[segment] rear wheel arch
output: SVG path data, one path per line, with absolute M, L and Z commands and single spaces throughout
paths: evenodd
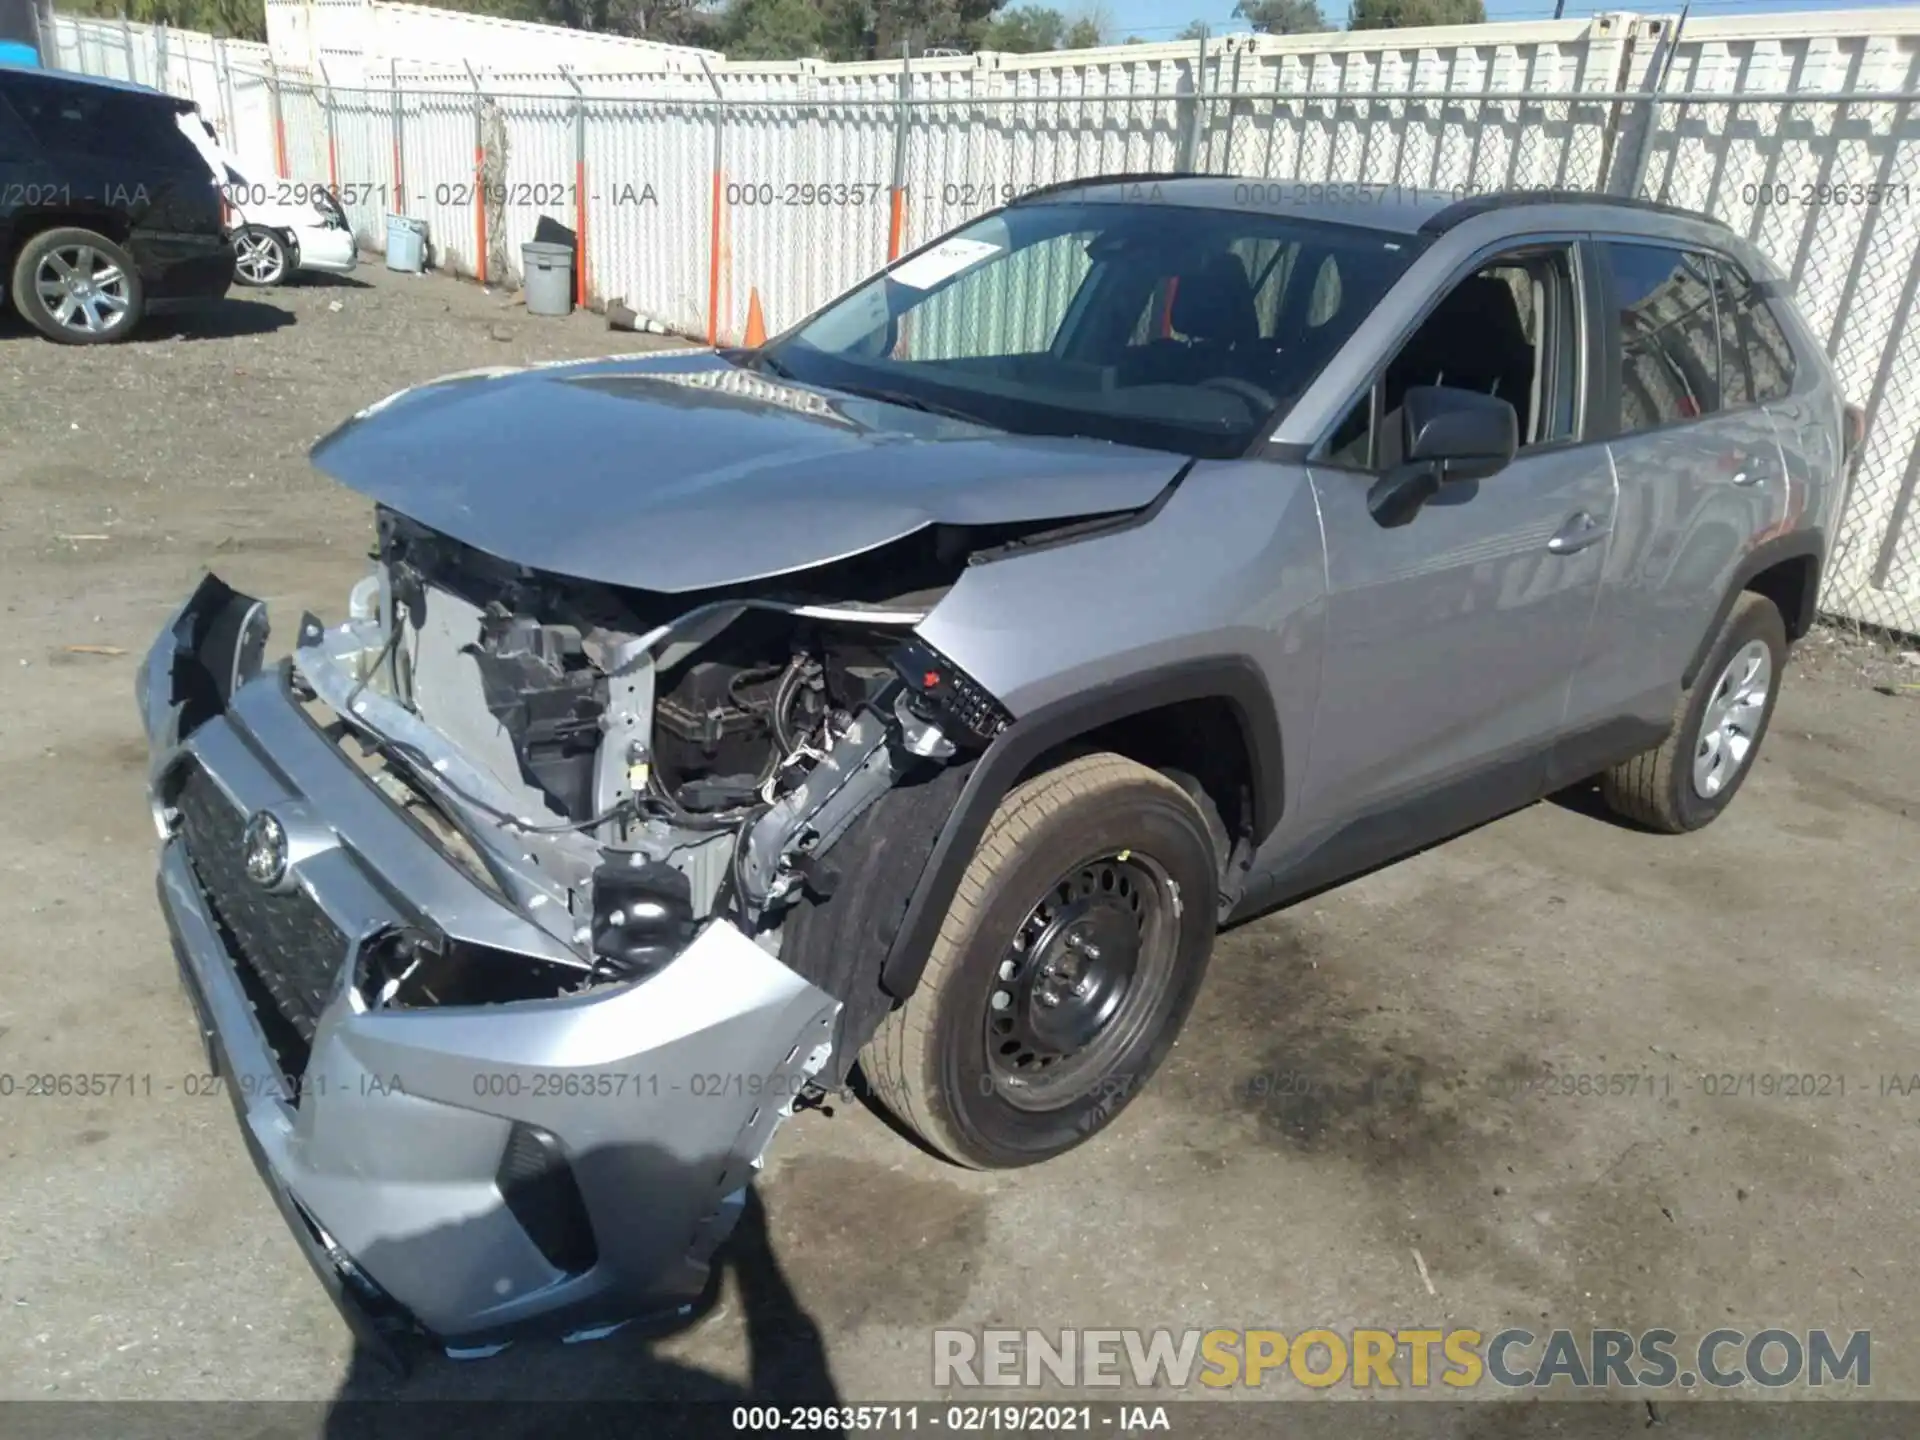
M 1285 778 L 1277 713 L 1262 670 L 1246 656 L 1222 656 L 1160 667 L 1066 697 L 1023 716 L 1001 734 L 974 764 L 930 854 L 890 946 L 880 974 L 885 991 L 899 1000 L 912 994 L 961 879 L 999 803 L 1018 783 L 1090 751 L 1115 752 L 1166 774 L 1185 789 L 1197 783 L 1224 823 L 1230 844 L 1244 838 L 1249 855 L 1273 829 L 1285 804 Z
M 91 230 L 124 247 L 131 229 L 124 216 L 110 210 L 81 208 L 64 208 L 56 210 L 41 210 L 16 216 L 6 252 L 0 259 L 9 274 L 21 251 L 35 238 L 51 230 L 66 228 L 77 228 Z
M 1801 638 L 1811 626 L 1815 614 L 1825 543 L 1822 533 L 1810 530 L 1777 537 L 1756 547 L 1741 562 L 1704 631 L 1680 680 L 1683 689 L 1692 687 L 1728 617 L 1743 593 L 1752 592 L 1766 596 L 1779 610 L 1790 642 Z

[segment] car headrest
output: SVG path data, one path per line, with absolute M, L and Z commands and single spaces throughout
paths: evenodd
M 1259 328 L 1252 287 L 1242 261 L 1231 252 L 1212 256 L 1199 270 L 1179 276 L 1171 311 L 1172 328 L 1191 339 L 1220 344 L 1238 344 L 1259 339 Z

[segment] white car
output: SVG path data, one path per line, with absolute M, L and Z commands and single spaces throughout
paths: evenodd
M 235 253 L 234 281 L 243 286 L 261 287 L 281 284 L 291 272 L 299 270 L 344 274 L 357 267 L 357 249 L 351 225 L 335 197 L 320 183 L 249 179 L 235 158 L 223 150 L 212 127 L 200 116 L 182 114 L 179 123 L 206 158 L 231 213 L 230 227 Z

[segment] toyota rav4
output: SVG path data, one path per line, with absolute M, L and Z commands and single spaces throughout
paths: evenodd
M 311 1261 L 364 1336 L 398 1327 L 473 1351 L 539 1325 L 583 1335 L 695 1296 L 774 1129 L 798 1106 L 860 1083 L 928 1146 L 964 1166 L 1010 1167 L 1051 1158 L 1111 1123 L 1166 1055 L 1199 989 L 1216 930 L 1583 781 L 1639 827 L 1681 833 L 1714 820 L 1754 767 L 1792 640 L 1807 629 L 1858 420 L 1768 262 L 1722 225 L 1668 208 L 1576 194 L 1296 204 L 1293 188 L 1212 178 L 1117 177 L 1038 192 L 931 243 L 765 345 L 464 373 L 375 402 L 315 446 L 316 466 L 375 502 L 375 561 L 335 624 L 300 618 L 287 661 L 265 665 L 265 607 L 209 576 L 160 636 L 141 672 L 163 902 L 187 988 L 256 1160 Z

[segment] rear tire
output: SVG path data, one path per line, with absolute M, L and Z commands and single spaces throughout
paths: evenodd
M 1723 812 L 1751 771 L 1777 699 L 1787 646 L 1784 622 L 1771 599 L 1747 591 L 1736 600 L 1692 686 L 1680 695 L 1670 735 L 1662 744 L 1611 768 L 1600 776 L 1601 797 L 1616 814 L 1656 831 L 1675 834 L 1698 830 Z
M 125 250 L 96 231 L 64 226 L 33 236 L 22 247 L 12 271 L 10 292 L 22 317 L 55 343 L 82 345 L 107 343 L 126 338 L 144 315 L 144 289 L 132 258 Z
M 1072 761 L 1016 786 L 1000 803 L 944 917 L 919 986 L 905 1003 L 887 1016 L 861 1054 L 862 1072 L 887 1111 L 934 1149 L 970 1168 L 1006 1168 L 1044 1161 L 1088 1139 L 1112 1121 L 1144 1085 L 1171 1046 L 1200 986 L 1214 939 L 1216 856 L 1205 819 L 1188 794 L 1166 777 L 1115 754 L 1099 753 Z

